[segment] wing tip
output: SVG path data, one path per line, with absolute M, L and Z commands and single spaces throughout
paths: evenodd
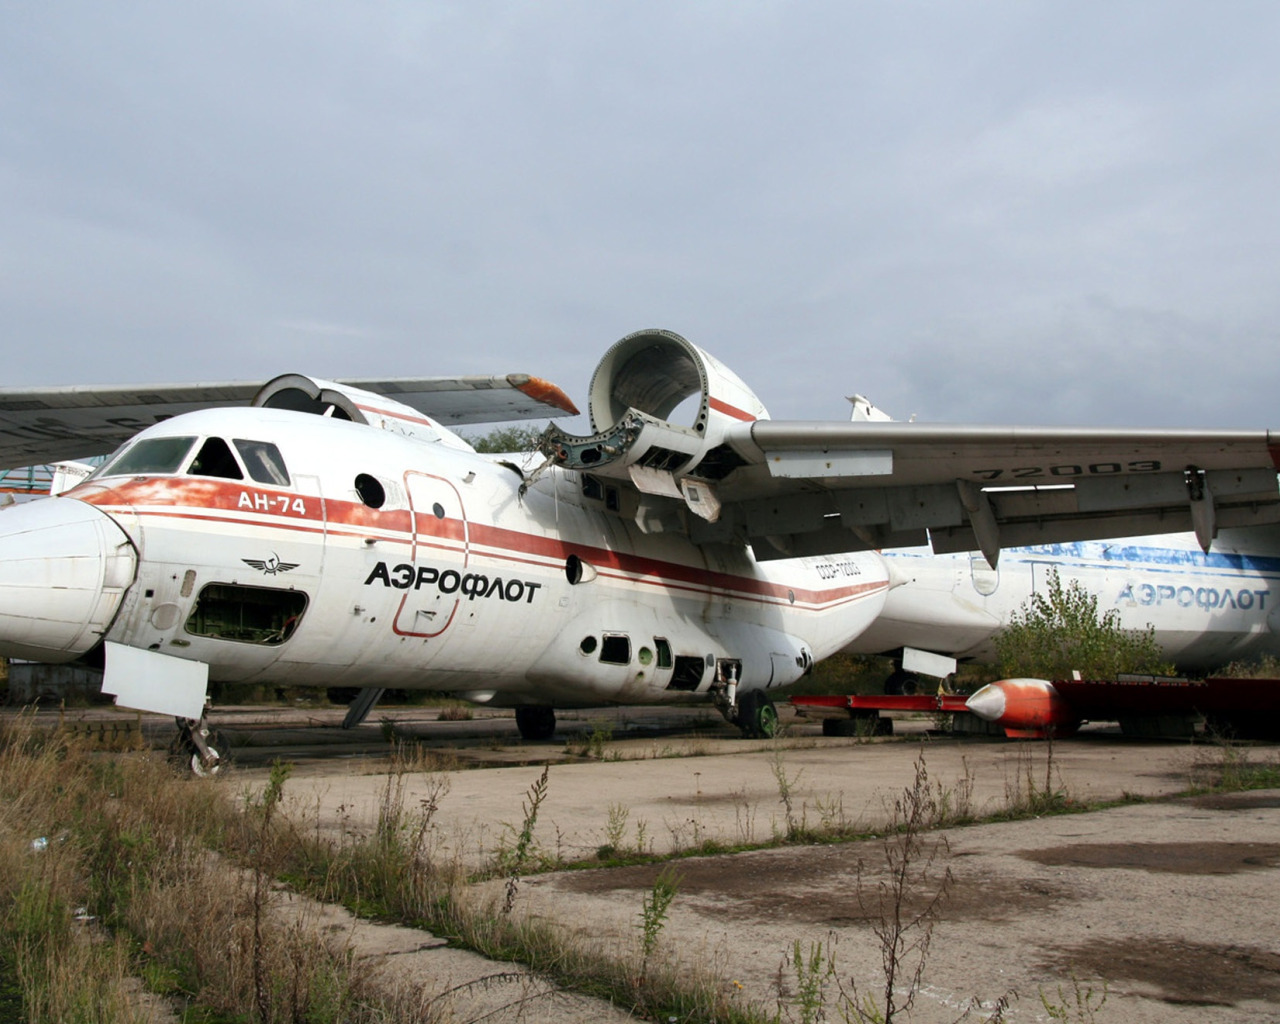
M 513 387 L 534 400 L 557 409 L 570 415 L 579 415 L 580 411 L 563 390 L 556 385 L 544 379 L 521 374 L 507 377 Z

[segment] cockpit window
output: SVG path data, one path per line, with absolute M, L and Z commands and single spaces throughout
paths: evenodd
M 240 480 L 243 474 L 227 442 L 219 437 L 208 437 L 187 469 L 190 474 Z
M 276 445 L 272 443 L 240 439 L 235 439 L 234 443 L 242 458 L 251 478 L 256 482 L 281 486 L 290 486 L 290 478 L 283 459 Z
M 105 465 L 95 476 L 121 475 L 130 476 L 176 473 L 194 443 L 194 436 L 150 438 L 140 441 L 128 448 Z

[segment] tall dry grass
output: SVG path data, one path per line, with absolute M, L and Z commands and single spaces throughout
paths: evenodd
M 604 941 L 528 912 L 517 901 L 513 907 L 495 885 L 473 885 L 458 858 L 444 855 L 434 824 L 435 813 L 448 791 L 448 776 L 402 750 L 393 755 L 380 798 L 376 824 L 365 833 L 346 828 L 335 838 L 303 819 L 297 822 L 287 848 L 292 859 L 283 874 L 319 898 L 341 903 L 360 912 L 424 928 L 498 961 L 515 961 L 565 989 L 605 999 L 646 1019 L 711 1020 L 729 1024 L 757 1024 L 766 1019 L 756 1008 L 742 1005 L 714 970 L 704 963 L 682 959 L 654 942 L 645 957 L 640 931 L 630 940 Z M 424 793 L 413 808 L 406 804 L 406 774 L 425 772 L 416 789 Z M 527 803 L 525 829 L 533 828 Z
M 154 1002 L 139 997 L 143 988 L 164 994 L 175 1009 L 195 1007 L 206 1017 L 255 1022 L 334 1021 L 369 1022 L 430 1018 L 420 994 L 384 990 L 372 968 L 357 959 L 343 937 L 333 938 L 313 925 L 304 914 L 284 913 L 277 875 L 288 860 L 289 831 L 280 828 L 274 805 L 263 798 L 241 804 L 227 785 L 176 775 L 163 760 L 150 754 L 96 755 L 62 733 L 40 730 L 30 716 L 0 723 L 0 962 L 11 983 L 0 997 L 17 1005 L 28 1024 L 133 1024 L 158 1018 Z

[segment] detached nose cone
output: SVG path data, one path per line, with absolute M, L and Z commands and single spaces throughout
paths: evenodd
M 71 498 L 48 498 L 0 509 L 0 655 L 49 662 L 71 661 L 94 646 L 111 623 L 136 572 L 135 550 L 126 535 L 109 517 L 92 506 Z

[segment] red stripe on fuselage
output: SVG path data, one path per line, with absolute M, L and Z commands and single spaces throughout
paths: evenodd
M 770 604 L 799 605 L 808 608 L 831 606 L 886 590 L 887 581 L 874 581 L 826 590 L 802 588 L 696 566 L 459 519 L 439 519 L 431 512 L 379 511 L 355 502 L 325 499 L 326 516 L 321 514 L 321 498 L 224 481 L 156 478 L 132 481 L 112 487 L 94 485 L 73 496 L 108 511 L 131 511 L 140 516 L 197 521 L 366 539 L 371 531 L 400 534 L 380 542 L 432 548 L 463 556 L 465 552 L 449 544 L 470 544 L 473 556 L 556 569 L 571 555 L 577 555 L 607 578 L 700 594 L 719 593 Z M 304 513 L 277 513 L 278 498 L 303 499 Z M 254 493 L 263 493 L 271 507 L 260 509 L 251 508 Z M 253 518 L 239 514 L 247 509 Z M 241 499 L 248 493 L 250 505 Z
M 739 420 L 749 422 L 757 420 L 757 416 L 714 397 L 710 397 L 708 405 L 714 410 Z
M 424 416 L 413 416 L 400 412 L 383 409 L 357 403 L 356 407 L 362 412 L 367 414 L 372 413 L 377 415 L 428 426 L 436 429 L 439 425 Z

